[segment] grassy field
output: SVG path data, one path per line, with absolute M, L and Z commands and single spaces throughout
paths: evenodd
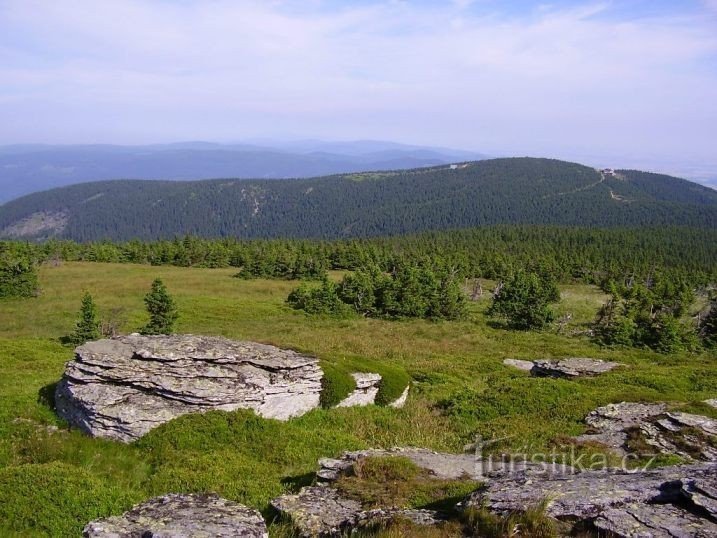
M 713 414 L 697 402 L 717 396 L 717 358 L 712 354 L 659 355 L 649 351 L 601 349 L 584 336 L 568 336 L 585 328 L 604 298 L 598 290 L 584 286 L 564 286 L 560 312 L 574 314 L 565 334 L 510 332 L 492 323 L 484 315 L 488 300 L 472 303 L 470 319 L 461 322 L 389 321 L 358 319 L 316 319 L 290 309 L 283 302 L 296 282 L 231 279 L 236 270 L 71 263 L 41 269 L 42 294 L 34 299 L 0 301 L 0 535 L 77 536 L 87 520 L 124 511 L 134 503 L 167 492 L 211 491 L 257 508 L 269 516 L 268 500 L 310 482 L 319 457 L 332 456 L 349 449 L 411 445 L 458 452 L 477 435 L 509 438 L 503 446 L 539 451 L 551 447 L 557 438 L 583 432 L 582 418 L 597 405 L 626 400 L 666 401 Z M 180 307 L 179 332 L 214 335 L 258 341 L 316 354 L 327 366 L 377 361 L 406 369 L 414 383 L 408 405 L 402 410 L 379 408 L 317 410 L 287 423 L 261 419 L 248 412 L 186 416 L 157 429 L 132 446 L 95 439 L 67 429 L 53 414 L 48 396 L 73 352 L 58 341 L 71 331 L 84 290 L 93 293 L 102 315 L 121 319 L 124 332 L 133 332 L 145 322 L 142 298 L 154 277 L 162 277 Z M 502 365 L 503 358 L 557 358 L 583 356 L 621 361 L 627 366 L 597 378 L 572 381 L 533 378 Z

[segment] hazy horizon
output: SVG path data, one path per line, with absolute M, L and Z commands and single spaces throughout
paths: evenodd
M 109 0 L 100 4 L 83 0 L 6 0 L 0 3 L 0 144 L 106 144 L 137 145 L 194 140 L 228 143 L 259 139 L 386 140 L 409 144 L 455 148 L 497 156 L 527 155 L 561 158 L 590 164 L 640 167 L 709 182 L 717 178 L 717 0 L 693 0 L 677 3 L 661 0 L 531 2 L 527 0 L 381 1 L 183 1 Z

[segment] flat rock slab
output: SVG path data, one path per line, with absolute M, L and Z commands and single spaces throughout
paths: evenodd
M 325 481 L 332 481 L 349 472 L 353 467 L 354 463 L 360 459 L 372 457 L 405 457 L 409 459 L 417 466 L 428 471 L 436 478 L 452 480 L 465 479 L 481 480 L 484 475 L 480 460 L 473 454 L 454 454 L 435 452 L 427 449 L 419 448 L 396 447 L 391 449 L 372 449 L 359 451 L 345 452 L 339 459 L 325 458 L 319 460 L 320 469 L 317 474 L 318 478 Z
M 550 360 L 535 360 L 531 371 L 532 375 L 544 377 L 573 378 L 595 376 L 608 372 L 621 365 L 620 363 L 605 361 L 589 358 L 566 358 L 568 359 Z
M 322 372 L 316 358 L 258 343 L 233 341 L 225 338 L 187 335 L 165 336 L 130 335 L 112 339 L 90 342 L 77 348 L 75 359 L 67 364 L 63 377 L 56 389 L 57 412 L 71 424 L 94 436 L 106 437 L 126 442 L 134 441 L 157 426 L 182 415 L 212 410 L 233 411 L 239 409 L 252 409 L 264 417 L 284 420 L 307 412 L 319 406 Z
M 436 525 L 442 520 L 436 512 L 428 510 L 416 510 L 392 508 L 364 510 L 359 502 L 342 497 L 338 491 L 328 485 L 303 487 L 298 494 L 284 495 L 271 501 L 272 506 L 283 515 L 289 518 L 302 537 L 336 537 L 348 535 L 354 529 L 377 524 L 386 524 L 397 519 L 408 520 L 418 525 Z
M 586 417 L 585 422 L 590 429 L 590 433 L 577 437 L 578 441 L 598 442 L 610 448 L 617 453 L 623 455 L 630 453 L 629 438 L 637 436 L 657 454 L 674 454 L 688 460 L 717 461 L 717 448 L 714 441 L 717 436 L 717 420 L 702 416 L 679 412 L 669 412 L 665 403 L 650 403 L 622 402 L 615 404 L 611 404 L 595 409 Z
M 516 359 L 505 359 L 503 362 L 504 365 L 519 369 L 525 371 L 529 372 L 533 369 L 534 365 L 533 361 L 522 360 Z
M 115 516 L 94 521 L 86 525 L 82 535 L 87 538 L 206 538 L 215 537 L 268 538 L 267 527 L 260 513 L 243 505 L 212 495 L 196 495 L 170 494 L 152 499 L 136 506 L 121 516 Z
M 462 503 L 462 507 L 484 507 L 491 511 L 502 515 L 524 511 L 547 500 L 546 514 L 556 519 L 574 523 L 588 523 L 621 537 L 717 536 L 717 528 L 709 510 L 703 507 L 713 501 L 717 465 L 703 463 L 683 466 L 662 468 L 649 471 L 628 472 L 612 471 L 588 471 L 579 473 L 551 474 L 530 469 L 492 478 Z

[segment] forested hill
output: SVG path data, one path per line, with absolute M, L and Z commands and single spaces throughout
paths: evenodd
M 277 180 L 210 180 L 180 183 L 161 181 L 111 181 L 81 184 L 33 194 L 0 206 L 0 237 L 35 239 L 55 236 L 83 241 L 105 239 L 119 240 L 168 238 L 188 234 L 207 237 L 303 237 L 326 238 L 375 236 L 506 223 L 597 226 L 601 227 L 683 225 L 717 229 L 717 191 L 675 177 L 625 170 L 608 175 L 582 165 L 549 159 L 512 158 L 470 162 L 456 167 L 442 166 L 401 171 L 349 174 L 309 179 Z

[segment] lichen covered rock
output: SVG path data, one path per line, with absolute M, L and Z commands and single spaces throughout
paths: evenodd
M 94 521 L 86 525 L 82 535 L 87 538 L 136 538 L 140 537 L 165 538 L 206 538 L 215 537 L 268 538 L 267 527 L 260 513 L 243 505 L 212 495 L 198 495 L 170 494 L 152 499 L 136 506 L 121 516 L 115 516 Z

